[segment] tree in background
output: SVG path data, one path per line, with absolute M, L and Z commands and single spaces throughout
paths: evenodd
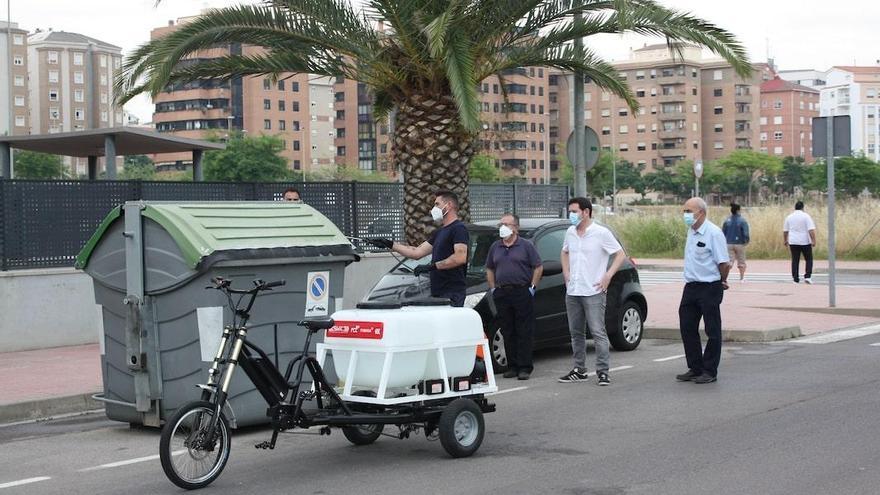
M 14 174 L 15 178 L 26 179 L 63 179 L 67 175 L 64 169 L 61 156 L 56 155 L 25 150 L 16 150 L 14 156 Z
M 856 196 L 866 189 L 874 194 L 880 194 L 880 164 L 862 155 L 837 158 L 834 160 L 835 184 L 835 191 L 850 196 Z M 820 160 L 807 169 L 805 182 L 808 188 L 811 189 L 827 191 L 827 166 L 824 160 Z
M 748 205 L 752 205 L 752 187 L 755 183 L 769 180 L 781 172 L 783 168 L 782 160 L 774 156 L 750 150 L 737 150 L 714 162 L 724 170 L 724 180 L 734 183 L 738 181 L 746 181 L 748 193 Z
M 123 180 L 156 180 L 156 172 L 154 163 L 150 158 L 145 155 L 130 155 L 124 157 L 123 166 L 123 170 L 118 177 Z
M 500 173 L 495 164 L 495 157 L 484 154 L 480 154 L 472 157 L 469 167 L 469 177 L 472 182 L 478 182 L 491 183 L 500 181 Z
M 280 138 L 273 136 L 245 136 L 240 133 L 232 133 L 226 143 L 226 150 L 214 150 L 206 152 L 203 159 L 205 180 L 214 181 L 243 182 L 268 182 L 282 180 L 288 178 L 286 160 L 278 154 L 282 149 L 283 144 Z
M 776 179 L 778 192 L 793 194 L 795 187 L 804 185 L 807 168 L 803 157 L 799 157 L 785 156 L 782 161 L 782 169 L 777 175 Z

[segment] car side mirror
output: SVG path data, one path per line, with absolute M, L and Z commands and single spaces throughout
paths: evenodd
M 557 275 L 562 273 L 562 266 L 561 262 L 557 261 L 547 261 L 543 263 L 543 276 L 550 276 Z

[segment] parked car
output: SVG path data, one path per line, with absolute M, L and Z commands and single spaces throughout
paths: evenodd
M 535 300 L 536 325 L 533 344 L 536 349 L 570 344 L 565 301 L 565 288 L 559 259 L 565 233 L 570 225 L 567 220 L 545 219 L 520 219 L 520 236 L 534 242 L 544 264 L 544 275 L 536 291 Z M 495 221 L 467 225 L 470 236 L 465 306 L 475 309 L 481 315 L 486 335 L 490 342 L 491 355 L 496 372 L 505 370 L 507 363 L 503 337 L 491 297 L 487 297 L 488 287 L 485 278 L 485 262 L 490 246 L 499 237 Z M 648 308 L 646 299 L 642 291 L 636 266 L 629 257 L 614 277 L 608 290 L 606 309 L 606 329 L 612 346 L 619 351 L 633 350 L 640 344 Z M 427 297 L 430 293 L 428 276 L 415 277 L 412 273 L 413 267 L 431 260 L 428 256 L 419 260 L 404 259 L 380 279 L 364 298 L 366 302 L 403 303 Z

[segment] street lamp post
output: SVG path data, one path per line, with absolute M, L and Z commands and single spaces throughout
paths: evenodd
M 695 196 L 699 197 L 700 194 L 699 189 L 699 179 L 701 178 L 703 171 L 703 163 L 701 159 L 697 158 L 694 164 L 695 186 Z

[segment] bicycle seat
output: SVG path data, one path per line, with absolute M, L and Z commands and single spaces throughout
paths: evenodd
M 312 331 L 321 330 L 325 330 L 333 327 L 335 323 L 333 319 L 322 319 L 320 320 L 303 320 L 298 323 L 298 325 L 306 328 Z

